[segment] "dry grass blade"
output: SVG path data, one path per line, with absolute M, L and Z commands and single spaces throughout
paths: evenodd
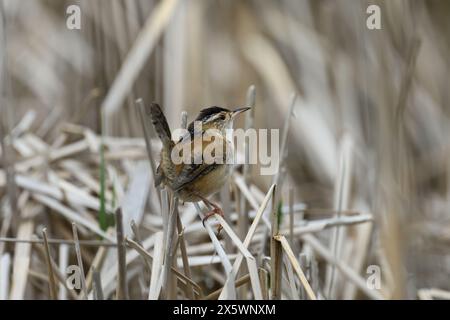
M 422 300 L 436 300 L 434 299 L 450 300 L 450 291 L 447 291 L 439 289 L 433 288 L 429 288 L 431 289 L 422 289 L 418 290 L 418 297 Z
M 216 235 L 212 229 L 211 225 L 210 225 L 209 221 L 205 221 L 205 227 L 212 242 L 217 253 L 220 258 L 221 262 L 228 277 L 229 281 L 227 279 L 226 285 L 223 290 L 220 298 L 225 299 L 236 299 L 236 291 L 234 285 L 233 286 L 236 277 L 236 273 L 233 268 L 229 259 Z M 194 203 L 194 204 L 201 219 L 203 219 L 203 215 L 200 207 L 198 203 Z
M 93 276 L 94 298 L 96 300 L 104 300 L 104 295 L 101 282 L 101 277 L 99 272 L 94 269 L 91 270 L 93 270 L 92 274 L 93 274 L 92 278 Z
M 202 296 L 203 294 L 201 287 L 189 278 L 181 273 L 173 267 L 172 266 L 171 270 L 178 278 L 182 282 L 188 285 L 188 284 L 194 288 L 194 291 L 197 295 Z M 153 256 L 148 253 L 144 248 L 132 240 L 130 239 L 126 239 L 127 244 L 134 249 L 139 252 L 140 255 L 151 263 L 154 261 Z
M 167 299 L 174 299 L 171 295 L 171 290 L 173 278 L 171 274 L 170 270 L 173 265 L 173 255 L 175 246 L 174 235 L 175 230 L 177 221 L 178 212 L 177 208 L 178 204 L 178 197 L 172 197 L 171 202 L 170 215 L 168 220 L 168 224 L 167 233 L 165 236 L 165 251 L 163 268 L 162 275 L 162 288 L 164 288 L 164 292 Z
M 93 274 L 94 270 L 100 270 L 102 267 L 107 253 L 107 249 L 104 247 L 100 247 L 97 251 L 97 252 L 92 262 L 87 276 L 86 277 L 86 285 L 89 293 L 92 289 L 93 281 Z
M 34 194 L 33 198 L 50 208 L 51 208 L 63 216 L 68 220 L 73 221 L 89 229 L 98 235 L 110 241 L 110 242 L 114 242 L 114 239 L 109 235 L 103 231 L 99 228 L 98 224 L 92 222 L 92 221 L 85 219 L 78 214 L 70 208 L 63 205 L 59 202 L 49 197 L 41 195 Z
M 104 293 L 105 297 L 109 297 L 115 290 L 116 287 L 115 284 L 117 277 L 117 268 L 113 267 L 109 268 L 105 270 L 105 266 L 104 268 L 102 268 L 106 271 L 102 274 L 102 280 Z M 150 250 L 155 243 L 155 235 L 151 235 L 142 242 L 142 247 L 145 250 Z M 139 253 L 135 251 L 128 251 L 126 254 L 126 264 L 127 266 L 134 261 L 140 257 Z
M 296 300 L 300 300 L 300 298 L 299 291 L 297 287 L 293 270 L 292 265 L 288 260 L 290 260 L 284 256 L 283 258 L 283 262 L 287 276 L 287 283 L 288 281 L 291 297 L 291 299 Z
M 235 285 L 236 288 L 238 288 L 243 285 L 249 282 L 250 280 L 250 275 L 248 274 L 246 275 L 245 275 L 236 280 Z M 204 297 L 203 300 L 214 300 L 218 298 L 223 290 L 223 288 L 221 288 L 217 290 Z
M 354 248 L 352 258 L 348 263 L 351 268 L 355 270 L 355 272 L 360 273 L 363 269 L 367 257 L 370 241 L 373 236 L 373 223 L 369 223 L 352 227 L 355 234 L 355 243 L 353 247 Z M 355 286 L 351 281 L 345 285 L 344 290 L 342 297 L 346 300 L 351 300 L 355 299 L 358 292 L 357 288 Z
M 256 264 L 256 260 L 250 253 L 247 248 L 239 239 L 232 229 L 220 215 L 216 215 L 216 219 L 217 218 L 227 234 L 228 234 L 246 260 L 247 260 L 247 264 L 251 281 L 253 291 L 254 299 L 257 300 L 262 300 L 262 294 L 258 274 L 258 269 Z
M 295 236 L 296 236 L 308 233 L 316 233 L 327 229 L 334 226 L 349 226 L 369 222 L 373 222 L 373 216 L 369 214 L 363 214 L 354 216 L 346 217 L 338 217 L 326 219 L 322 219 L 315 221 L 310 222 L 305 225 L 295 226 L 292 231 Z M 291 229 L 284 229 L 280 230 L 280 234 L 285 235 L 290 235 Z
M 150 188 L 151 180 L 148 163 L 145 161 L 139 161 L 131 174 L 130 181 L 125 194 L 122 200 L 121 208 L 123 219 L 124 235 L 129 236 L 132 234 L 131 225 L 132 220 L 140 224 L 145 211 L 146 201 L 147 203 Z
M 255 233 L 257 227 L 266 208 L 269 201 L 273 195 L 275 191 L 275 185 L 272 185 L 265 197 L 262 203 L 257 210 L 256 216 L 255 217 L 243 242 L 243 247 L 247 249 Z M 234 272 L 238 271 L 244 257 L 241 252 L 237 257 L 233 265 Z M 227 283 L 232 280 L 227 278 Z M 222 291 L 221 298 L 224 293 Z
M 54 262 L 52 258 L 51 263 L 53 270 L 54 275 L 57 279 L 61 285 L 64 285 L 65 289 L 69 294 L 71 298 L 75 300 L 79 299 L 79 297 L 76 292 L 72 289 L 69 288 L 66 282 L 66 273 L 61 273 L 58 268 L 58 266 L 55 261 Z M 35 246 L 35 248 L 44 259 L 46 259 L 45 245 L 41 246 L 40 244 L 39 246 Z M 49 278 L 47 275 L 45 281 L 49 283 Z M 33 274 L 32 273 L 30 268 L 29 271 L 29 275 Z
M 164 237 L 163 232 L 159 232 L 155 234 L 155 242 L 153 258 L 152 267 L 152 272 L 150 282 L 149 294 L 148 299 L 151 300 L 155 300 L 159 298 L 161 287 L 159 280 L 160 279 L 164 256 Z
M 281 217 L 279 217 L 278 205 L 276 201 L 276 188 L 274 188 L 274 195 L 272 198 L 272 202 L 271 227 L 270 250 L 270 259 L 271 271 L 270 275 L 271 283 L 271 300 L 277 300 L 281 299 L 281 295 L 282 265 L 282 253 L 281 244 L 275 240 L 275 236 L 279 236 L 279 225 Z
M 265 269 L 261 268 L 259 268 L 259 278 L 260 280 L 263 297 L 263 300 L 269 300 L 268 280 L 268 273 Z
M 338 176 L 335 183 L 335 193 L 334 206 L 337 212 L 337 217 L 341 217 L 341 211 L 347 209 L 349 201 L 352 173 L 352 166 L 353 144 L 352 140 L 348 135 L 344 135 L 341 142 L 340 149 L 339 167 Z M 344 230 L 338 226 L 333 231 L 330 247 L 336 259 L 340 258 L 345 237 L 345 230 Z M 326 279 L 327 296 L 331 299 L 336 296 L 336 289 L 339 278 L 335 274 L 335 269 L 334 264 L 328 267 Z
M 284 236 L 283 236 L 278 235 L 274 237 L 275 239 L 276 240 L 280 242 L 290 261 L 301 282 L 307 293 L 308 297 L 312 300 L 317 300 L 316 296 L 313 291 L 302 270 L 297 260 L 294 255 L 290 246 L 287 240 Z
M 187 253 L 185 240 L 184 235 L 184 231 L 181 219 L 180 218 L 178 213 L 177 215 L 177 227 L 180 245 L 180 250 L 183 263 L 183 267 L 184 273 L 186 277 L 191 278 L 191 274 L 188 257 Z M 190 283 L 188 281 L 187 286 L 187 288 L 188 298 L 193 299 L 195 299 L 195 297 L 193 289 Z
M 345 264 L 340 261 L 335 259 L 332 253 L 324 246 L 313 236 L 309 234 L 302 236 L 302 239 L 308 244 L 321 256 L 330 264 L 334 264 L 337 268 L 347 279 L 351 281 L 362 291 L 369 297 L 376 300 L 385 299 L 385 297 L 381 293 L 376 290 L 369 289 L 364 278 L 357 274 L 349 267 Z
M 75 223 L 73 221 L 72 226 L 73 237 L 75 244 L 75 249 L 77 260 L 78 265 L 80 273 L 81 280 L 82 292 L 81 297 L 82 295 L 83 299 L 88 299 L 88 295 L 85 276 L 83 263 L 82 258 L 81 251 L 79 243 L 77 227 Z
M 10 296 L 11 300 L 22 300 L 25 295 L 28 273 L 31 260 L 31 243 L 22 243 L 16 242 L 14 250 L 13 270 L 12 281 Z M 42 210 L 43 207 L 30 204 L 31 205 L 26 205 L 22 212 L 22 216 L 23 220 L 19 226 L 16 239 L 30 238 L 33 233 L 34 226 L 35 224 L 33 220 L 28 218 L 33 214 Z M 51 243 L 49 238 L 47 242 Z
M 62 274 L 66 274 L 67 266 L 68 268 L 69 252 L 69 246 L 67 245 L 61 245 L 59 248 L 59 272 Z M 58 300 L 67 300 L 67 293 L 66 286 L 62 283 L 59 284 Z
M 124 240 L 123 221 L 122 210 L 120 207 L 116 212 L 116 231 L 117 243 L 118 265 L 118 284 L 116 294 L 118 299 L 122 300 L 124 299 L 128 299 L 128 291 L 126 271 L 126 250 Z
M 47 232 L 45 228 L 42 230 L 42 234 L 44 241 L 44 246 L 46 258 L 48 274 L 49 278 L 49 285 L 50 295 L 51 299 L 56 300 L 57 298 L 57 293 L 56 284 L 54 278 L 54 274 L 51 255 L 50 252 L 50 248 L 47 239 Z
M 150 279 L 151 271 L 151 265 L 148 260 L 144 257 L 142 257 L 142 261 L 143 261 L 145 267 L 141 275 L 141 278 L 144 283 Z M 136 241 L 137 244 L 142 247 L 142 243 L 141 236 L 139 229 L 133 219 L 130 224 L 131 224 L 131 228 L 134 234 Z M 125 240 L 125 244 L 128 244 L 128 237 L 126 237 Z
M 21 244 L 21 243 L 30 244 L 44 244 L 44 241 L 39 239 L 33 239 L 17 238 L 1 237 L 0 240 L 1 242 L 5 242 Z M 116 243 L 110 242 L 101 241 L 93 240 L 78 240 L 80 246 L 103 247 L 116 247 L 117 245 Z M 64 245 L 73 245 L 76 243 L 72 240 L 64 239 L 48 239 L 48 243 L 51 245 L 63 246 Z

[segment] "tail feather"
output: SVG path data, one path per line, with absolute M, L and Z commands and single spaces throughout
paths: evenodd
M 152 103 L 150 107 L 150 113 L 153 125 L 157 134 L 161 140 L 164 146 L 169 146 L 169 147 L 173 145 L 173 142 L 171 138 L 171 133 L 167 120 L 160 107 L 157 103 Z

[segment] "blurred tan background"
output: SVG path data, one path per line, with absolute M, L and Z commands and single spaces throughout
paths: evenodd
M 188 0 L 178 2 L 169 21 L 131 86 L 131 90 L 115 112 L 107 116 L 109 135 L 141 137 L 142 133 L 135 102 L 136 98 L 162 103 L 172 128 L 179 127 L 182 111 L 188 111 L 190 121 L 202 107 L 217 105 L 230 108 L 245 105 L 248 86 L 256 86 L 255 128 L 282 128 L 287 115 L 292 94 L 297 91 L 298 96 L 290 122 L 286 182 L 281 194 L 294 187 L 296 199 L 311 208 L 333 208 L 373 213 L 377 223 L 368 249 L 369 255 L 384 263 L 382 270 L 391 297 L 415 298 L 418 289 L 436 287 L 449 290 L 450 193 L 449 112 L 450 90 L 449 78 L 450 66 L 450 1 L 431 0 L 356 1 L 352 0 L 214 1 Z M 39 119 L 36 133 L 49 142 L 58 137 L 62 125 L 67 122 L 85 125 L 100 133 L 101 106 L 138 35 L 159 1 L 133 1 L 109 0 L 81 1 L 2 1 L 2 84 L 1 123 L 7 132 L 29 109 L 36 110 Z M 66 26 L 66 7 L 73 3 L 81 8 L 81 30 L 69 30 Z M 367 8 L 372 3 L 381 7 L 381 31 L 366 28 Z M 273 177 L 259 177 L 257 166 L 253 166 L 251 179 L 265 191 Z M 352 263 L 352 249 L 348 249 L 346 259 Z M 357 237 L 358 231 L 350 229 L 348 237 Z

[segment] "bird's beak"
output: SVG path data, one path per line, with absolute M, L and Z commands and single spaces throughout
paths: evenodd
M 243 108 L 239 108 L 232 111 L 232 116 L 233 118 L 239 114 L 251 109 L 250 107 L 241 107 Z

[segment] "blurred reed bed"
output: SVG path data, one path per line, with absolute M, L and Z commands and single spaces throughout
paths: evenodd
M 449 129 L 449 102 L 450 4 L 446 1 L 235 1 L 164 0 L 158 1 L 41 1 L 2 1 L 1 6 L 1 102 L 0 235 L 0 299 L 347 299 L 448 299 L 448 260 L 450 188 Z M 202 107 L 214 105 L 232 107 L 252 104 L 253 110 L 238 126 L 280 129 L 282 162 L 276 176 L 260 176 L 259 165 L 237 166 L 230 182 L 216 198 L 227 217 L 209 220 L 204 229 L 200 221 L 204 208 L 191 204 L 177 204 L 166 191 L 153 188 L 153 174 L 160 144 L 155 138 L 145 108 L 151 100 L 162 104 L 172 129 L 185 126 Z M 375 2 L 381 8 L 382 30 L 366 29 L 366 8 Z M 81 6 L 81 30 L 66 29 L 66 6 L 73 4 Z M 66 282 L 70 265 L 83 270 L 79 289 L 70 289 Z M 368 285 L 373 267 L 381 272 L 381 288 L 373 289 Z M 245 145 L 238 151 L 241 158 L 256 151 Z M 218 237 L 215 232 L 217 222 L 225 228 Z

